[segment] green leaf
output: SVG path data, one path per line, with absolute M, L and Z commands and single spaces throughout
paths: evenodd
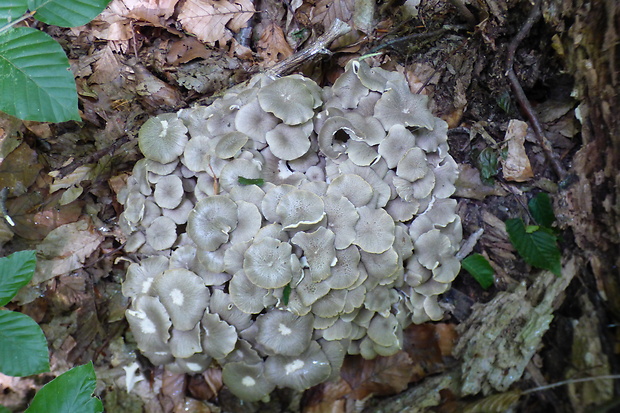
M 47 122 L 62 122 L 70 120 L 81 120 L 77 108 L 77 94 L 75 82 L 67 58 L 59 44 L 45 33 L 28 27 L 19 27 L 0 34 L 0 103 L 0 110 L 6 113 L 24 120 Z
M 89 22 L 102 12 L 110 0 L 28 0 L 28 8 L 32 11 L 36 11 L 35 18 L 47 24 L 63 27 L 72 27 L 84 25 Z
M 35 396 L 25 413 L 66 413 L 70 412 L 89 413 L 98 413 L 103 412 L 103 406 L 100 400 L 92 396 L 95 390 L 96 384 L 96 377 L 92 362 L 85 365 L 75 367 L 54 379 L 43 387 Z
M 290 283 L 286 285 L 283 290 L 283 297 L 282 295 L 283 303 L 284 305 L 288 305 L 292 288 L 291 285 L 291 283 Z
M 28 8 L 26 0 L 2 0 L 0 3 L 0 27 L 1 27 L 15 20 L 20 17 L 25 13 L 26 13 Z
M 479 170 L 482 181 L 486 184 L 492 185 L 493 183 L 491 178 L 498 174 L 498 156 L 496 151 L 489 147 L 487 147 L 479 153 L 476 159 L 476 163 Z
M 506 221 L 506 229 L 509 235 L 510 240 L 517 250 L 520 256 L 529 264 L 537 268 L 549 270 L 556 275 L 561 276 L 561 254 L 557 245 L 557 241 L 556 237 L 543 228 L 537 230 L 530 233 L 526 232 L 526 227 L 521 219 L 510 219 Z
M 240 176 L 238 176 L 238 181 L 240 185 L 255 185 L 260 186 L 264 185 L 264 180 L 260 178 L 254 179 L 247 178 Z
M 17 252 L 7 257 L 0 258 L 0 306 L 4 306 L 13 298 L 20 288 L 27 284 L 31 279 L 34 273 L 36 265 L 36 252 L 31 250 Z
M 536 222 L 540 225 L 544 227 L 550 228 L 556 220 L 553 209 L 548 193 L 542 192 L 535 197 L 530 200 L 528 204 L 529 209 L 532 216 Z
M 5 407 L 1 405 L 0 406 L 0 413 L 13 413 L 10 410 Z
M 41 329 L 36 322 L 26 315 L 18 312 L 13 312 L 5 310 L 0 310 L 0 372 L 10 376 L 17 376 L 22 377 L 41 373 L 49 371 L 49 357 L 46 339 Z
M 487 289 L 493 285 L 495 272 L 485 257 L 477 253 L 475 253 L 462 260 L 462 267 L 485 289 Z

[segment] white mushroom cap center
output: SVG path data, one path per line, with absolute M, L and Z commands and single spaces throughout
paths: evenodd
M 179 306 L 183 305 L 184 301 L 184 295 L 179 289 L 175 288 L 170 291 L 170 296 L 172 300 L 172 301 L 175 305 Z
M 186 365 L 187 368 L 193 371 L 198 372 L 204 370 L 203 366 L 197 363 L 187 362 Z
M 142 288 L 141 292 L 145 294 L 148 293 L 149 290 L 153 281 L 153 278 L 149 278 L 142 283 Z
M 285 365 L 285 371 L 287 375 L 291 374 L 304 367 L 304 361 L 299 359 L 297 359 L 292 362 Z
M 255 386 L 256 382 L 253 378 L 249 376 L 246 376 L 242 378 L 242 384 L 246 387 L 251 387 Z
M 154 323 L 151 320 L 147 319 L 143 319 L 140 324 L 141 331 L 145 334 L 153 334 L 157 332 L 156 327 Z
M 278 330 L 281 335 L 286 336 L 290 335 L 292 332 L 292 330 L 284 324 L 282 323 L 280 323 L 278 327 Z

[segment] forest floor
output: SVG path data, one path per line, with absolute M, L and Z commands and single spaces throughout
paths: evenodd
M 527 19 L 531 3 L 523 1 L 489 1 L 463 11 L 453 5 L 461 1 L 383 2 L 304 0 L 286 2 L 238 0 L 191 0 L 181 1 L 113 0 L 101 16 L 86 26 L 67 29 L 38 25 L 60 42 L 69 57 L 78 87 L 82 122 L 47 124 L 0 118 L 0 145 L 11 148 L 0 165 L 0 187 L 10 188 L 5 205 L 16 226 L 0 225 L 2 256 L 23 249 L 37 249 L 39 262 L 33 285 L 21 291 L 10 307 L 29 315 L 42 326 L 50 346 L 52 373 L 21 379 L 0 376 L 0 399 L 12 411 L 22 411 L 39 387 L 71 367 L 93 360 L 98 378 L 97 394 L 109 412 L 218 412 L 287 411 L 294 412 L 417 411 L 455 412 L 468 411 L 578 411 L 613 400 L 613 380 L 601 380 L 527 393 L 528 389 L 568 379 L 611 374 L 618 343 L 599 286 L 590 273 L 582 270 L 568 223 L 572 213 L 557 193 L 571 184 L 571 174 L 559 177 L 531 129 L 520 134 L 509 130 L 510 121 L 525 120 L 505 72 L 509 46 Z M 358 357 L 347 357 L 340 381 L 317 386 L 303 394 L 277 390 L 269 404 L 240 403 L 222 386 L 220 369 L 216 366 L 197 376 L 170 374 L 135 353 L 124 315 L 128 302 L 120 290 L 131 257 L 122 252 L 124 237 L 117 224 L 122 207 L 115 199 L 141 155 L 137 146 L 137 130 L 148 117 L 211 101 L 225 90 L 270 67 L 315 41 L 337 17 L 355 28 L 330 46 L 332 52 L 294 69 L 324 86 L 333 83 L 350 59 L 372 53 L 368 63 L 404 73 L 412 89 L 430 96 L 432 113 L 448 121 L 450 152 L 462 169 L 456 192 L 465 238 L 484 229 L 473 250 L 486 256 L 495 270 L 494 286 L 485 290 L 464 270 L 441 300 L 447 317 L 441 322 L 410 326 L 406 331 L 403 352 L 366 362 Z M 571 76 L 566 73 L 553 33 L 541 19 L 516 49 L 514 72 L 545 131 L 559 164 L 568 170 L 581 141 Z M 511 245 L 503 222 L 516 216 L 529 220 L 527 202 L 537 193 L 548 192 L 554 201 L 564 274 L 559 278 L 528 266 Z M 529 322 L 545 313 L 532 346 L 489 340 L 488 347 L 492 368 L 505 370 L 501 386 L 485 373 L 475 377 L 462 373 L 475 354 L 484 354 L 465 343 L 480 340 L 475 331 L 516 337 Z M 493 320 L 500 317 L 502 306 L 521 323 L 498 326 Z M 434 401 L 421 402 L 416 389 L 432 393 Z M 464 392 L 459 382 L 471 380 L 476 391 Z M 125 368 L 137 360 L 139 371 Z M 495 400 L 484 396 L 499 393 Z

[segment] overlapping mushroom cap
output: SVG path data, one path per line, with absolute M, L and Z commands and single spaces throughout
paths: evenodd
M 194 373 L 206 368 L 214 360 L 223 367 L 223 379 L 234 394 L 247 401 L 263 400 L 277 386 L 302 390 L 337 376 L 345 354 L 361 354 L 364 358 L 394 354 L 402 346 L 402 330 L 411 322 L 419 323 L 443 317 L 436 297 L 447 290 L 461 267 L 455 255 L 462 237 L 460 221 L 452 195 L 458 167 L 447 151 L 446 123 L 429 113 L 426 97 L 410 92 L 404 76 L 352 60 L 334 86 L 322 89 L 311 80 L 297 75 L 276 79 L 257 77 L 245 89 L 228 93 L 210 106 L 185 109 L 176 114 L 164 114 L 146 122 L 139 134 L 140 147 L 147 159 L 138 162 L 118 200 L 126 207 L 119 223 L 128 238 L 126 250 L 140 254 L 143 260 L 130 266 L 122 292 L 133 300 L 127 316 L 139 347 L 154 364 L 165 364 L 169 370 Z

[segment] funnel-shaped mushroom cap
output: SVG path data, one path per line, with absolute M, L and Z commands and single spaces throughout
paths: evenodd
M 238 131 L 250 136 L 257 141 L 263 143 L 265 142 L 265 134 L 276 126 L 279 122 L 278 118 L 269 113 L 261 108 L 258 99 L 255 99 L 241 108 L 238 112 L 235 119 L 235 126 Z
M 434 117 L 428 109 L 428 97 L 424 95 L 414 94 L 409 91 L 408 87 L 398 86 L 388 82 L 386 87 L 391 88 L 384 93 L 375 106 L 375 111 L 374 115 L 381 121 L 386 131 L 397 124 L 414 127 L 421 127 L 432 130 L 435 123 Z
M 177 118 L 176 114 L 163 114 L 153 118 L 151 118 L 144 123 L 141 128 L 138 135 L 139 143 L 139 148 L 146 158 L 165 164 L 176 160 L 183 152 L 188 139 L 186 134 L 188 130 L 180 119 Z
M 370 184 L 358 175 L 354 174 L 342 174 L 331 181 L 327 190 L 327 195 L 342 196 L 346 198 L 356 207 L 360 207 L 368 204 L 373 196 L 373 189 Z
M 257 342 L 264 346 L 266 352 L 270 355 L 296 356 L 304 352 L 310 343 L 313 331 L 312 327 L 314 319 L 313 315 L 302 316 L 298 316 L 288 311 L 278 310 L 274 310 L 259 316 L 256 321 L 258 327 Z
M 338 158 L 345 150 L 345 146 L 339 142 L 335 142 L 336 134 L 341 131 L 353 139 L 361 140 L 360 136 L 363 136 L 351 122 L 344 117 L 336 116 L 327 119 L 320 129 L 318 136 L 318 142 L 321 152 L 326 156 L 332 159 Z
M 377 314 L 373 318 L 368 329 L 368 335 L 373 341 L 381 346 L 387 347 L 392 346 L 395 344 L 399 346 L 403 344 L 399 342 L 399 338 L 396 330 L 401 328 L 395 316 L 391 313 L 387 318 Z
M 454 253 L 454 246 L 452 246 L 449 238 L 437 229 L 434 229 L 422 235 L 414 241 L 414 249 L 415 255 L 421 264 L 428 269 L 435 269 L 443 259 Z
M 131 309 L 126 310 L 126 317 L 131 327 L 139 349 L 146 351 L 168 351 L 167 343 L 170 337 L 169 332 L 171 324 L 168 313 L 165 308 L 157 298 L 144 295 L 140 295 L 133 301 Z
M 176 225 L 173 220 L 167 217 L 161 216 L 156 218 L 146 230 L 146 241 L 155 251 L 162 251 L 172 247 L 177 238 Z
M 189 216 L 187 230 L 191 238 L 199 247 L 209 251 L 215 251 L 224 243 L 228 241 L 229 233 L 236 228 L 238 215 L 236 203 L 225 195 L 217 195 L 205 198 L 198 202 Z
M 258 286 L 264 288 L 278 288 L 283 287 L 289 283 L 293 277 L 293 272 L 292 259 L 295 258 L 292 254 L 292 248 L 290 244 L 281 242 L 272 238 L 264 238 L 259 241 L 252 244 L 246 251 L 244 255 L 243 268 L 249 280 Z
M 206 353 L 217 360 L 222 359 L 234 350 L 238 337 L 235 327 L 231 326 L 225 321 L 221 320 L 218 314 L 205 313 L 202 319 L 203 336 L 202 345 Z
M 309 267 L 309 274 L 314 282 L 319 282 L 327 278 L 331 275 L 331 268 L 336 262 L 336 250 L 334 246 L 335 235 L 332 231 L 324 227 L 320 227 L 312 233 L 302 232 L 298 232 L 291 240 L 292 243 L 300 247 Z
M 407 151 L 398 163 L 396 171 L 396 175 L 409 181 L 414 182 L 422 178 L 427 174 L 429 170 L 426 157 L 424 153 L 420 148 L 414 147 Z
M 266 134 L 266 140 L 272 153 L 278 158 L 287 161 L 299 158 L 307 152 L 311 145 L 309 137 L 313 129 L 313 122 L 306 122 L 299 125 L 291 126 L 284 123 L 278 125 Z
M 162 256 L 154 256 L 143 260 L 140 264 L 133 263 L 128 267 L 126 278 L 122 285 L 122 292 L 124 296 L 133 298 L 141 294 L 149 294 L 153 280 L 159 274 L 168 269 L 169 262 L 167 258 Z
M 336 249 L 340 250 L 349 247 L 356 237 L 355 226 L 359 218 L 359 216 L 354 205 L 348 199 L 343 196 L 335 195 L 328 195 L 323 198 L 327 219 L 327 227 L 335 234 L 334 245 Z
M 359 215 L 359 219 L 355 225 L 356 237 L 352 244 L 358 245 L 363 250 L 375 254 L 379 254 L 388 250 L 394 244 L 394 231 L 395 225 L 393 220 L 389 214 L 383 209 L 373 209 L 365 206 L 357 209 Z
M 232 362 L 225 365 L 222 371 L 222 380 L 234 395 L 247 402 L 255 402 L 259 401 L 271 393 L 276 386 L 266 378 L 264 372 L 264 362 L 259 362 L 254 364 L 250 364 L 243 362 Z
M 186 358 L 202 351 L 202 348 L 200 340 L 200 325 L 198 323 L 193 329 L 185 331 L 173 328 L 169 344 L 172 355 L 178 358 Z
M 249 314 L 259 314 L 265 307 L 265 300 L 270 293 L 269 290 L 259 287 L 250 281 L 242 269 L 234 274 L 229 284 L 229 291 L 231 299 L 240 310 Z
M 222 159 L 226 159 L 234 157 L 238 154 L 242 147 L 248 142 L 249 136 L 244 133 L 237 131 L 233 132 L 230 132 L 224 135 L 218 140 L 216 145 L 214 149 L 214 154 Z
M 258 94 L 258 99 L 261 107 L 264 111 L 272 113 L 278 118 L 288 125 L 297 125 L 306 122 L 312 118 L 314 114 L 314 98 L 306 86 L 304 82 L 292 77 L 283 77 L 262 88 Z
M 176 208 L 181 202 L 183 198 L 184 192 L 181 179 L 175 175 L 167 175 L 158 180 L 157 184 L 155 185 L 154 198 L 157 205 L 163 208 L 172 209 Z
M 180 330 L 191 330 L 201 319 L 208 304 L 210 293 L 200 277 L 191 271 L 179 268 L 165 271 L 156 277 L 153 283 L 153 289 L 166 309 L 172 321 L 174 327 Z
M 338 106 L 347 109 L 353 109 L 357 107 L 361 99 L 369 94 L 369 89 L 363 85 L 353 69 L 360 65 L 358 61 L 350 61 L 347 65 L 345 72 L 337 79 L 332 88 L 333 93 Z
M 379 144 L 378 151 L 381 156 L 385 159 L 389 168 L 394 168 L 402 158 L 407 151 L 415 146 L 415 136 L 406 128 L 401 124 L 396 124 L 390 128 L 387 137 Z
M 286 387 L 301 391 L 305 390 L 326 380 L 331 375 L 331 368 L 328 360 L 317 342 L 312 341 L 308 349 L 298 356 L 271 356 L 266 359 L 266 375 L 268 380 L 280 387 Z
M 295 189 L 283 196 L 278 203 L 276 209 L 276 213 L 278 217 L 278 221 L 282 224 L 284 229 L 288 229 L 297 228 L 304 225 L 317 223 L 325 216 L 324 203 L 320 197 L 313 193 L 308 191 Z

